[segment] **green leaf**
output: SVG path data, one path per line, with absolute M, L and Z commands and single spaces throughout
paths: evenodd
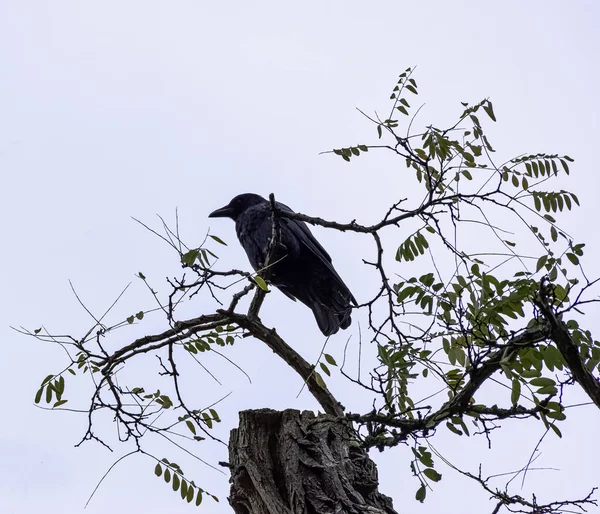
M 566 256 L 571 263 L 575 265 L 577 265 L 579 264 L 579 260 L 577 256 L 575 254 L 571 253 L 567 253 Z
M 561 411 L 563 410 L 563 406 L 560 403 L 552 401 L 548 401 L 550 402 L 547 402 L 546 407 L 551 410 L 557 411 Z
M 538 260 L 536 266 L 536 273 L 540 271 L 545 265 L 547 261 L 548 257 L 548 255 L 542 255 Z
M 202 491 L 203 490 L 199 489 L 197 494 L 196 497 L 195 505 L 198 506 L 202 503 L 202 499 L 203 499 L 202 495 Z
M 52 400 L 53 387 L 49 384 L 46 388 L 46 396 L 45 398 L 47 403 L 49 404 Z
M 184 501 L 186 499 L 188 490 L 188 484 L 186 480 L 184 478 L 181 482 L 181 486 L 180 491 L 181 497 Z
M 212 419 L 209 415 L 208 413 L 204 412 L 202 413 L 202 417 L 205 423 L 208 427 L 209 429 L 212 428 Z
M 571 196 L 571 197 L 575 203 L 579 206 L 580 206 L 580 203 L 577 196 L 575 194 L 571 193 L 570 192 Z
M 216 410 L 212 408 L 210 408 L 209 411 L 212 417 L 216 422 L 220 422 L 220 419 L 218 414 Z
M 65 381 L 64 376 L 61 375 L 58 380 L 55 381 L 54 384 L 55 389 L 60 396 L 64 393 Z
M 513 405 L 517 405 L 519 399 L 521 394 L 521 384 L 519 380 L 515 378 L 512 380 L 511 397 L 511 401 Z
M 461 436 L 464 434 L 455 426 L 451 422 L 448 422 L 447 421 L 446 426 L 449 430 L 457 435 Z
M 557 284 L 554 288 L 554 294 L 557 300 L 559 301 L 563 301 L 567 298 L 568 290 L 563 287 L 559 284 Z
M 327 376 L 331 376 L 330 370 L 329 369 L 323 362 L 319 363 L 320 367 Z
M 186 420 L 186 424 L 189 430 L 195 435 L 196 435 L 196 430 L 194 425 L 191 420 Z
M 171 479 L 171 472 L 169 468 L 166 468 L 164 472 L 164 477 L 163 477 L 166 483 L 169 483 Z
M 488 99 L 487 103 L 482 106 L 484 110 L 488 115 L 492 121 L 496 122 L 497 121 L 494 113 L 492 104 Z
M 319 373 L 315 371 L 314 373 L 317 384 L 322 388 L 326 389 L 326 385 L 323 379 Z
M 64 400 L 60 400 L 54 403 L 53 408 L 59 407 L 59 406 L 63 405 L 69 401 L 65 399 Z
M 428 273 L 419 277 L 419 282 L 428 287 L 432 286 L 435 280 L 433 273 Z
M 213 240 L 222 245 L 227 246 L 227 242 L 226 244 L 222 239 L 215 235 L 209 234 L 209 235 Z
M 531 385 L 536 387 L 555 386 L 555 381 L 552 379 L 544 377 L 538 377 L 540 378 L 535 378 L 529 381 Z
M 48 382 L 54 378 L 54 375 L 51 374 L 51 375 L 46 376 L 43 381 L 42 380 L 41 386 L 43 386 L 48 383 Z
M 157 477 L 160 477 L 162 474 L 162 468 L 160 464 L 161 463 L 157 463 L 155 467 L 154 472 Z
M 179 475 L 180 474 L 175 473 L 173 476 L 173 481 L 172 485 L 173 491 L 178 491 L 180 486 L 181 481 Z
M 415 495 L 415 499 L 422 503 L 423 503 L 426 497 L 426 488 L 424 484 L 422 484 L 420 488 L 417 491 Z
M 192 249 L 187 252 L 181 256 L 181 263 L 187 266 L 192 266 L 198 257 L 200 253 L 200 249 Z
M 544 395 L 553 395 L 557 393 L 557 390 L 555 386 L 545 386 L 538 389 L 537 394 Z
M 561 421 L 566 419 L 566 415 L 562 412 L 547 412 L 546 415 L 549 418 L 557 420 L 557 421 Z
M 334 358 L 329 354 L 324 354 L 324 357 L 325 359 L 330 365 L 337 366 L 337 364 Z
M 195 491 L 193 487 L 191 485 L 188 489 L 186 500 L 189 503 L 193 500 Z
M 41 400 L 41 397 L 43 393 L 43 387 L 37 391 L 37 392 L 34 400 L 37 405 Z
M 432 468 L 427 468 L 423 470 L 423 473 L 426 477 L 434 482 L 437 482 L 441 480 L 442 476 L 442 475 Z
M 554 424 L 550 424 L 549 426 L 555 433 L 558 437 L 562 438 L 562 434 L 561 432 L 555 424 L 553 423 Z
M 398 303 L 401 303 L 410 296 L 412 296 L 415 292 L 415 287 L 408 286 L 401 290 L 397 298 Z
M 264 279 L 258 275 L 257 274 L 254 278 L 254 280 L 261 289 L 268 292 L 268 287 Z

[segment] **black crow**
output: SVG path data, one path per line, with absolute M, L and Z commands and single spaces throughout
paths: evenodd
M 294 301 L 298 299 L 312 310 L 318 325 L 323 334 L 327 336 L 334 334 L 341 328 L 346 329 L 351 323 L 351 304 L 357 305 L 356 300 L 333 267 L 331 258 L 315 238 L 304 222 L 278 216 L 275 225 L 278 231 L 276 246 L 272 249 L 271 264 L 266 273 L 269 281 Z M 229 204 L 211 213 L 208 217 L 227 217 L 235 220 L 237 236 L 249 259 L 254 270 L 261 270 L 265 265 L 273 229 L 271 203 L 257 194 L 246 193 L 234 197 Z M 276 206 L 280 211 L 294 213 L 289 207 L 276 201 Z

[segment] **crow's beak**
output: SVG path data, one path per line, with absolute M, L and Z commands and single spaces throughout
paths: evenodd
M 232 213 L 233 215 L 232 208 L 228 205 L 223 207 L 216 210 L 209 214 L 209 218 L 227 217 L 232 218 Z

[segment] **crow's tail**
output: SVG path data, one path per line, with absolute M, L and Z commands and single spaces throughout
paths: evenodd
M 325 336 L 329 336 L 338 332 L 340 328 L 345 329 L 349 327 L 351 323 L 351 306 L 346 302 L 341 305 L 337 302 L 331 307 L 318 300 L 313 300 L 310 305 L 312 311 L 318 324 L 319 328 Z

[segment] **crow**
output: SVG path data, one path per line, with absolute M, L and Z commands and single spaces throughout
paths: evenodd
M 350 326 L 352 305 L 358 305 L 354 297 L 335 270 L 330 256 L 315 238 L 304 222 L 277 215 L 275 223 L 277 233 L 268 268 L 265 275 L 271 283 L 294 301 L 299 300 L 311 309 L 316 319 L 319 328 L 325 336 L 335 334 L 340 328 L 345 329 Z M 209 218 L 226 217 L 235 221 L 236 232 L 241 245 L 244 249 L 254 270 L 258 271 L 264 268 L 274 227 L 272 219 L 273 213 L 270 202 L 257 194 L 245 193 L 234 197 L 229 204 L 211 213 Z M 293 213 L 289 207 L 276 201 L 276 206 L 279 211 Z

